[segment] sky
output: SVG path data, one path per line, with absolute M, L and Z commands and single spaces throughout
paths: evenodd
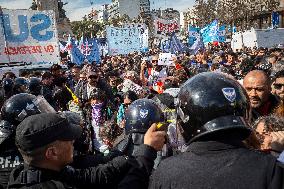
M 80 20 L 81 20 L 83 16 L 91 11 L 91 10 L 93 6 L 96 10 L 100 10 L 100 5 L 105 4 L 110 4 L 112 0 L 62 0 L 63 2 L 67 2 L 69 3 L 63 7 L 66 11 L 67 16 L 71 21 Z M 150 0 L 151 4 L 151 9 L 165 9 L 165 7 L 169 8 L 173 8 L 180 11 L 184 11 L 188 8 L 192 7 L 194 3 L 194 0 Z M 32 2 L 32 0 L 0 0 L 0 5 L 2 8 L 15 9 L 27 9 L 31 6 Z M 94 3 L 91 7 L 90 1 L 94 2 Z

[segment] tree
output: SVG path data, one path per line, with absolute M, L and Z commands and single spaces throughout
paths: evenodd
M 81 36 L 87 37 L 89 38 L 97 35 L 97 33 L 103 31 L 105 28 L 103 24 L 98 22 L 91 19 L 89 19 L 85 16 L 82 21 L 75 21 L 71 22 L 71 26 L 73 34 L 79 38 L 83 37 Z
M 35 1 L 36 0 L 33 0 L 32 4 L 30 8 L 32 10 L 37 10 L 37 5 Z

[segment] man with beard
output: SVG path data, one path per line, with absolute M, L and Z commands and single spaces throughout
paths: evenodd
M 275 110 L 275 114 L 282 117 L 284 116 L 284 81 L 284 68 L 282 63 L 278 63 L 273 67 L 272 71 L 272 75 L 274 82 L 273 84 L 274 94 L 279 98 L 280 102 L 278 106 Z
M 252 116 L 253 120 L 255 120 L 259 117 L 268 115 L 273 112 L 278 103 L 277 99 L 271 93 L 271 85 L 268 77 L 266 73 L 262 71 L 258 70 L 253 70 L 246 75 L 243 82 L 243 85 L 245 89 L 248 94 L 252 111 Z
M 80 99 L 80 103 L 82 103 L 82 105 L 87 102 L 90 98 L 91 91 L 92 91 L 97 88 L 101 89 L 102 90 L 106 93 L 107 97 L 109 100 L 113 100 L 113 97 L 112 92 L 110 87 L 106 82 L 102 80 L 96 72 L 92 71 L 90 71 L 87 75 L 87 81 L 83 81 L 79 83 L 78 84 L 75 89 L 75 95 Z

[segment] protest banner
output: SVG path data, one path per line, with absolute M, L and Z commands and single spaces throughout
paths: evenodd
M 125 79 L 123 83 L 122 93 L 123 92 L 132 91 L 136 93 L 137 95 L 141 95 L 144 91 L 144 89 L 140 86 L 132 81 L 128 79 Z
M 175 61 L 177 59 L 176 55 L 169 53 L 161 53 L 159 54 L 158 65 L 171 66 L 175 66 L 174 60 Z
M 109 53 L 110 55 L 127 54 L 132 53 L 136 51 L 138 52 L 141 50 L 140 39 L 139 37 L 141 32 L 139 28 L 137 27 L 120 28 L 108 26 L 106 30 L 107 30 L 107 37 L 109 48 Z
M 179 21 L 173 20 L 167 20 L 159 18 L 155 18 L 155 28 L 156 34 L 161 35 L 165 35 L 170 34 L 175 32 L 179 32 L 180 28 L 180 26 L 178 22 Z
M 51 62 L 56 63 L 60 62 L 60 58 L 56 25 L 55 20 L 55 16 L 53 11 L 45 11 L 23 10 L 14 10 L 2 9 L 0 16 L 0 56 L 1 58 L 0 63 L 12 63 L 23 62 L 35 64 L 44 63 L 49 63 Z

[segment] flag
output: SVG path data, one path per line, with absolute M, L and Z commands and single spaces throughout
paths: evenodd
M 227 26 L 223 25 L 219 27 L 219 33 L 218 31 L 219 40 L 217 41 L 221 42 L 225 42 L 226 40 L 226 27 Z
M 200 28 L 192 27 L 194 26 L 189 26 L 188 33 L 189 31 L 189 35 L 188 42 L 189 46 L 192 46 L 197 39 L 198 36 L 200 36 Z
M 203 49 L 204 48 L 204 44 L 202 39 L 201 36 L 198 36 L 196 41 L 195 42 L 190 48 L 191 51 L 192 49 L 194 55 L 195 54 L 196 54 L 199 49 Z
M 280 21 L 279 17 L 279 13 L 277 12 L 273 12 L 272 15 L 272 28 L 275 28 L 279 26 Z
M 90 47 L 89 51 L 90 51 L 86 57 L 86 59 L 90 62 L 94 62 L 94 60 L 97 64 L 100 63 L 101 59 L 100 57 L 100 53 L 97 40 L 96 38 L 91 38 L 93 39 L 88 40 L 86 44 L 89 45 L 89 49 Z
M 211 24 L 202 29 L 201 32 L 204 44 L 205 43 L 207 43 L 215 41 L 219 41 L 218 31 L 219 31 L 218 25 L 218 21 L 216 20 L 214 20 Z
M 78 65 L 83 64 L 81 63 L 85 60 L 84 56 L 79 49 L 75 42 L 75 39 L 71 38 L 73 39 L 70 39 L 71 45 L 70 44 L 71 48 L 71 53 L 70 51 L 71 57 L 71 61 L 76 64 Z
M 179 53 L 185 50 L 185 47 L 180 41 L 175 34 L 174 32 L 171 37 L 170 46 L 170 51 L 172 54 L 176 54 L 176 52 L 180 52 Z

